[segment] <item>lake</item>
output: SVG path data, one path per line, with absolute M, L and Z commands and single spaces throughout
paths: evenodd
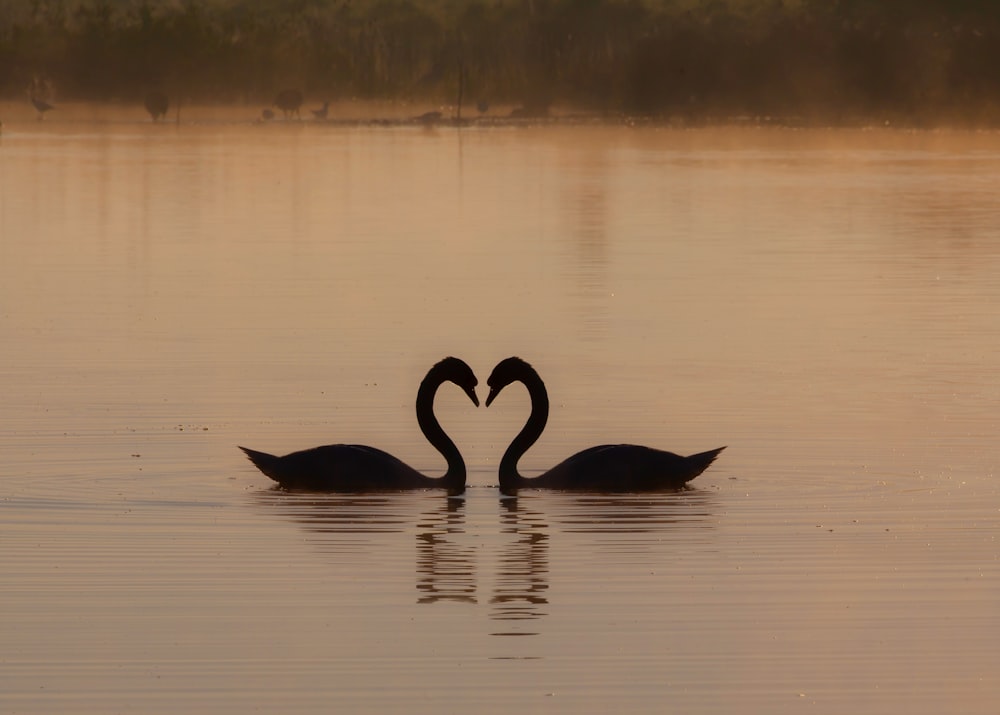
M 0 104 L 0 560 L 0 711 L 21 713 L 332 712 L 427 713 L 995 713 L 1000 706 L 1000 461 L 1000 133 L 869 129 L 696 128 L 560 123 L 455 127 L 300 121 L 260 123 L 236 110 L 154 125 L 134 107 L 52 112 L 44 120 Z M 463 358 L 477 372 L 481 402 L 492 365 L 513 354 L 532 362 L 547 384 L 552 407 L 546 432 L 520 463 L 529 476 L 594 443 L 631 442 L 688 454 L 727 445 L 719 460 L 681 492 L 606 495 L 532 491 L 500 499 L 496 465 L 530 408 L 519 384 L 477 410 L 453 384 L 442 387 L 434 406 L 470 468 L 463 500 L 430 491 L 359 495 L 281 492 L 245 459 L 237 444 L 279 454 L 336 441 L 374 445 L 435 476 L 445 464 L 417 429 L 413 400 L 424 372 L 447 354 Z

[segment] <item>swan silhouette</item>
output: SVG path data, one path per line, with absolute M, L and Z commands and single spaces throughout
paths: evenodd
M 458 495 L 464 492 L 466 481 L 466 466 L 458 448 L 441 427 L 433 412 L 433 401 L 438 388 L 445 382 L 453 382 L 464 391 L 475 405 L 480 405 L 475 391 L 478 381 L 470 367 L 458 358 L 448 357 L 434 365 L 421 382 L 416 399 L 417 420 L 422 432 L 428 440 L 447 460 L 447 470 L 444 476 L 436 478 L 425 476 L 386 451 L 363 445 L 339 444 L 323 446 L 278 456 L 240 447 L 259 470 L 285 488 L 335 492 L 364 492 L 412 489 L 445 488 L 449 495 Z
M 703 472 L 725 447 L 685 457 L 649 447 L 625 444 L 595 446 L 571 456 L 538 477 L 527 478 L 518 473 L 517 462 L 541 435 L 547 422 L 549 407 L 547 392 L 543 382 L 532 366 L 518 357 L 510 357 L 497 364 L 487 381 L 490 391 L 484 405 L 488 407 L 508 384 L 520 381 L 526 386 L 531 400 L 531 413 L 525 425 L 508 447 L 501 460 L 499 468 L 500 489 L 503 494 L 516 495 L 518 488 L 541 488 L 583 491 L 612 492 L 633 492 L 680 488 Z

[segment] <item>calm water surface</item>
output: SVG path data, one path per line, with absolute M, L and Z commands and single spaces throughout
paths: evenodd
M 1000 706 L 1000 490 L 996 481 L 1000 403 L 1000 135 L 947 132 L 704 130 L 608 127 L 424 129 L 209 120 L 157 127 L 137 119 L 51 117 L 44 122 L 6 121 L 0 154 L 0 712 L 399 712 L 995 713 Z M 532 492 L 500 500 L 495 466 L 530 407 L 520 386 L 478 411 L 451 385 L 438 394 L 438 413 L 471 467 L 466 499 L 449 501 L 440 494 L 330 495 L 280 493 L 237 452 L 237 443 L 277 453 L 338 441 L 375 444 L 433 475 L 445 468 L 415 427 L 415 386 L 431 363 L 450 353 L 466 359 L 484 382 L 495 362 L 514 353 L 533 362 L 548 385 L 553 408 L 546 434 L 522 461 L 529 474 L 593 443 L 627 441 L 688 453 L 729 445 L 715 465 L 682 493 L 605 496 Z

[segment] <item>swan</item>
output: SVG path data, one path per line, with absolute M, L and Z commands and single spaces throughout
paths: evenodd
M 417 421 L 422 432 L 431 444 L 445 457 L 448 466 L 444 476 L 437 478 L 425 476 L 387 452 L 364 445 L 339 444 L 323 446 L 296 452 L 280 457 L 239 446 L 259 470 L 285 488 L 340 492 L 357 492 L 411 489 L 444 488 L 453 496 L 464 493 L 466 478 L 466 465 L 457 447 L 441 427 L 433 412 L 433 401 L 438 388 L 448 380 L 459 386 L 478 408 L 479 404 L 475 391 L 478 381 L 470 367 L 463 360 L 448 356 L 433 366 L 422 381 L 418 390 L 416 402 Z
M 685 457 L 657 449 L 629 444 L 601 445 L 586 449 L 566 459 L 538 477 L 528 479 L 518 473 L 517 464 L 522 455 L 538 440 L 547 422 L 549 407 L 547 392 L 543 382 L 532 366 L 518 357 L 510 357 L 497 364 L 487 381 L 490 391 L 485 403 L 488 408 L 504 387 L 514 382 L 522 382 L 528 391 L 532 406 L 527 422 L 508 447 L 501 460 L 499 468 L 500 491 L 506 495 L 515 495 L 518 488 L 542 488 L 584 491 L 629 492 L 680 488 L 703 472 L 725 447 Z

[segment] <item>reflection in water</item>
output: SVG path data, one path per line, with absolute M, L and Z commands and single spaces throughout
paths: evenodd
M 690 544 L 694 530 L 712 531 L 712 492 L 695 489 L 651 494 L 587 494 L 537 491 L 521 497 L 498 499 L 498 519 L 492 525 L 481 520 L 490 517 L 478 508 L 488 501 L 442 498 L 438 495 L 409 493 L 364 495 L 298 493 L 272 489 L 254 494 L 256 502 L 304 527 L 324 551 L 335 552 L 341 565 L 348 555 L 394 548 L 412 532 L 416 540 L 415 583 L 418 604 L 451 603 L 478 604 L 478 548 L 489 533 L 496 550 L 496 571 L 488 615 L 493 636 L 538 636 L 541 620 L 550 613 L 550 536 L 554 528 L 577 544 L 566 556 L 570 573 L 575 560 L 585 553 L 588 560 L 611 546 L 627 561 L 632 554 L 647 559 L 649 549 L 661 546 L 666 532 L 680 529 L 686 531 L 685 542 Z M 478 515 L 475 528 L 468 527 L 469 507 Z
M 408 492 L 371 495 L 292 492 L 274 488 L 254 494 L 257 501 L 306 528 L 323 551 L 336 552 L 341 563 L 345 554 L 399 545 L 394 535 L 414 531 L 417 543 L 416 576 L 417 602 L 423 604 L 445 601 L 476 603 L 475 546 L 460 544 L 460 539 L 469 533 L 466 527 L 465 500 L 442 498 L 438 492 Z
M 393 495 L 372 495 L 301 492 L 291 492 L 275 487 L 270 489 L 258 492 L 254 496 L 259 503 L 274 507 L 277 513 L 305 526 L 314 534 L 360 534 L 397 533 L 403 531 L 408 520 L 406 516 L 399 513 L 398 504 Z
M 446 601 L 476 603 L 475 548 L 461 543 L 455 539 L 465 533 L 465 499 L 442 499 L 437 507 L 423 514 L 417 529 L 417 577 L 418 603 L 425 604 Z
M 528 508 L 523 501 L 515 498 L 501 499 L 501 532 L 504 542 L 499 560 L 494 595 L 491 599 L 491 619 L 505 623 L 505 630 L 491 635 L 511 636 L 538 635 L 533 631 L 516 630 L 516 622 L 533 621 L 548 613 L 544 608 L 548 603 L 549 544 L 548 525 L 541 514 Z
M 711 501 L 714 493 L 691 487 L 677 491 L 649 494 L 616 494 L 612 495 L 594 494 L 573 495 L 559 512 L 558 521 L 563 531 L 572 533 L 625 534 L 649 534 L 663 531 L 681 524 L 711 526 Z
M 571 224 L 572 258 L 567 267 L 575 283 L 571 294 L 578 300 L 574 308 L 581 330 L 581 339 L 590 342 L 606 339 L 608 320 L 608 290 L 607 286 L 608 254 L 608 202 L 607 189 L 604 184 L 607 168 L 605 162 L 597 160 L 594 166 L 585 165 L 581 174 L 568 191 L 565 210 Z
M 25 712 L 176 712 L 208 693 L 217 712 L 326 710 L 528 712 L 688 711 L 701 712 L 879 712 L 1000 712 L 1000 681 L 989 673 L 998 656 L 996 421 L 1000 247 L 996 229 L 999 132 L 695 130 L 548 127 L 460 132 L 205 123 L 168 131 L 145 118 L 134 121 L 25 122 L 4 133 L 0 161 L 0 452 L 0 570 L 3 574 L 4 705 Z M 513 352 L 559 367 L 560 430 L 539 444 L 535 464 L 552 464 L 590 436 L 695 446 L 717 433 L 733 446 L 723 468 L 693 482 L 702 491 L 636 496 L 523 493 L 514 512 L 487 487 L 472 488 L 450 531 L 443 495 L 250 495 L 263 481 L 233 452 L 233 443 L 267 426 L 275 443 L 296 443 L 305 431 L 370 436 L 430 466 L 437 458 L 413 427 L 410 408 L 378 394 L 406 394 L 405 376 L 452 345 L 480 369 Z M 459 396 L 442 404 L 480 484 L 495 483 L 495 441 L 513 434 L 522 415 L 467 414 Z M 427 564 L 474 546 L 477 602 L 417 603 Z M 531 665 L 480 662 L 484 655 L 547 658 Z M 452 165 L 458 138 L 465 145 L 464 177 Z M 436 524 L 433 546 L 417 536 L 424 522 Z M 540 631 L 544 637 L 490 637 L 495 632 Z M 461 592 L 451 565 L 441 592 Z M 402 376 L 391 384 L 365 384 L 372 374 Z M 181 415 L 205 430 L 172 428 Z

